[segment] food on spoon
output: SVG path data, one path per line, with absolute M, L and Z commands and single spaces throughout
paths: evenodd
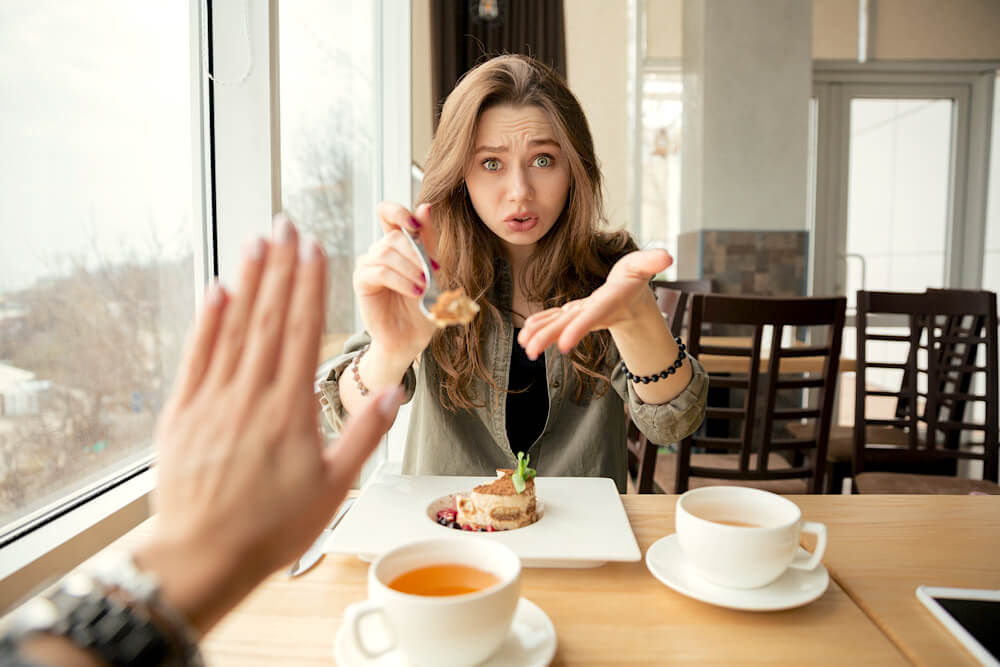
M 538 521 L 534 481 L 535 471 L 527 467 L 527 459 L 522 459 L 519 453 L 518 469 L 497 469 L 497 480 L 475 487 L 468 496 L 457 495 L 455 522 L 464 529 L 479 530 L 507 530 L 524 527 Z
M 464 288 L 459 287 L 454 289 L 443 291 L 430 309 L 432 320 L 441 328 L 454 324 L 468 324 L 480 310 L 479 305 L 466 295 Z

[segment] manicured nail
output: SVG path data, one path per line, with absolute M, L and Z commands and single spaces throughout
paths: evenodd
M 207 291 L 207 300 L 210 305 L 218 305 L 223 299 L 224 291 L 217 278 L 213 278 L 209 284 Z
M 427 279 L 426 274 L 422 272 L 421 275 L 421 279 L 423 284 L 426 285 L 427 281 Z
M 307 238 L 300 241 L 299 248 L 299 258 L 302 263 L 310 263 L 318 260 L 321 254 L 320 248 L 315 239 L 311 238 Z
M 248 242 L 244 249 L 245 255 L 248 259 L 258 260 L 263 256 L 266 245 L 264 239 L 257 237 Z
M 425 292 L 423 287 L 418 285 L 414 285 L 414 291 L 417 295 L 421 295 Z
M 434 258 L 430 258 L 430 262 L 433 269 L 434 270 L 436 271 L 440 269 L 440 264 L 433 259 Z
M 275 240 L 283 244 L 291 239 L 293 227 L 291 221 L 284 212 L 279 212 L 274 216 L 272 228 Z
M 421 229 L 422 225 L 415 217 L 411 216 L 410 218 L 411 222 L 414 226 L 417 229 Z
M 377 406 L 380 413 L 385 416 L 390 418 L 394 417 L 405 396 L 405 390 L 401 384 L 384 393 L 378 400 Z

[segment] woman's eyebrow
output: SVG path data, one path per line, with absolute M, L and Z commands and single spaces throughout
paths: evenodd
M 528 143 L 530 147 L 545 146 L 552 146 L 559 148 L 559 144 L 554 139 L 548 138 L 531 139 Z M 484 145 L 476 147 L 475 152 L 478 153 L 484 152 L 499 153 L 507 152 L 508 147 L 504 145 L 500 146 L 486 146 Z

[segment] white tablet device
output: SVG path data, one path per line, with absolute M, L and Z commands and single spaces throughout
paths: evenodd
M 958 640 L 986 667 L 1000 667 L 1000 590 L 991 590 L 919 586 L 916 591 L 917 597 Z

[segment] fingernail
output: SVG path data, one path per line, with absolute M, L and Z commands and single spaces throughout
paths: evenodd
M 405 392 L 402 386 L 400 385 L 384 393 L 378 400 L 377 406 L 380 413 L 385 416 L 390 418 L 394 417 L 405 396 Z
M 207 300 L 209 304 L 214 305 L 221 303 L 223 296 L 223 290 L 217 278 L 213 278 L 209 284 L 207 291 Z
M 426 274 L 422 272 L 421 275 L 421 279 L 424 284 L 425 286 L 427 282 L 427 279 Z
M 291 239 L 292 231 L 292 222 L 284 212 L 279 212 L 274 216 L 272 228 L 275 240 L 281 243 L 284 243 Z
M 263 238 L 258 237 L 249 241 L 245 247 L 245 256 L 250 259 L 257 260 L 263 256 L 266 243 Z
M 416 285 L 414 285 L 414 290 L 417 295 L 422 295 L 424 292 L 424 288 L 420 286 Z
M 320 249 L 315 239 L 311 238 L 307 238 L 300 241 L 299 248 L 299 258 L 302 263 L 310 263 L 316 261 L 320 256 Z
M 422 228 L 422 225 L 415 217 L 411 216 L 410 219 L 415 228 L 420 229 Z
M 430 262 L 433 269 L 434 270 L 436 271 L 440 269 L 440 264 L 433 259 L 434 258 L 430 258 Z

